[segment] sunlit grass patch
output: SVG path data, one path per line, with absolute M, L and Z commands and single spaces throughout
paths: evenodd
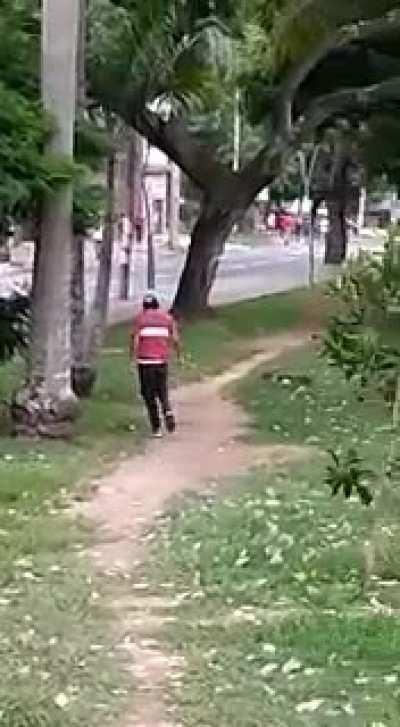
M 323 483 L 324 462 L 317 459 L 293 470 L 273 475 L 260 471 L 237 483 L 231 496 L 190 506 L 166 525 L 155 552 L 151 570 L 154 587 L 168 575 L 179 605 L 175 623 L 166 632 L 172 647 L 182 649 L 188 663 L 182 687 L 176 692 L 185 725 L 269 725 L 285 727 L 347 725 L 399 724 L 400 712 L 400 617 L 380 614 L 384 604 L 383 587 L 388 598 L 393 584 L 376 581 L 367 587 L 364 577 L 363 544 L 371 525 L 371 511 L 352 501 L 332 500 Z

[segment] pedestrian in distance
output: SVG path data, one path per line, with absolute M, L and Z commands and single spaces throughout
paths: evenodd
M 150 291 L 144 297 L 142 311 L 135 317 L 130 345 L 130 358 L 137 363 L 141 394 L 146 406 L 153 435 L 158 438 L 162 436 L 162 418 L 164 420 L 167 431 L 172 434 L 176 428 L 175 417 L 170 404 L 168 386 L 168 366 L 171 355 L 174 348 L 179 358 L 181 353 L 178 329 L 175 321 L 169 313 L 161 308 L 156 292 Z

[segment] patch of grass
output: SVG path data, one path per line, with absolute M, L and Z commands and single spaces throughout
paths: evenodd
M 248 435 L 258 443 L 303 444 L 310 446 L 310 459 L 304 464 L 273 473 L 261 469 L 236 482 L 230 495 L 189 506 L 165 524 L 149 570 L 154 587 L 167 576 L 179 603 L 175 622 L 165 633 L 170 646 L 183 652 L 187 662 L 184 680 L 173 696 L 180 706 L 182 724 L 233 727 L 338 727 L 390 727 L 400 723 L 400 677 L 399 638 L 400 575 L 398 566 L 399 500 L 392 498 L 389 528 L 377 530 L 375 509 L 362 507 L 357 499 L 332 498 L 325 483 L 325 448 L 355 446 L 379 475 L 388 436 L 388 413 L 382 399 L 370 392 L 363 403 L 342 376 L 326 365 L 312 348 L 289 353 L 271 366 L 263 366 L 238 386 L 235 395 L 251 414 L 252 426 Z M 372 537 L 382 542 L 381 561 L 372 579 L 366 577 L 365 545 Z
M 108 616 L 98 605 L 100 598 L 97 584 L 90 574 L 81 555 L 85 542 L 84 533 L 64 521 L 53 501 L 32 511 L 27 497 L 25 507 L 1 512 L 0 555 L 2 566 L 0 577 L 0 727 L 77 727 L 83 725 L 113 724 L 121 706 L 121 696 L 129 685 L 122 674 L 121 663 L 112 643 Z
M 362 547 L 371 525 L 371 511 L 352 501 L 331 500 L 323 485 L 323 462 L 318 458 L 295 469 L 273 475 L 258 471 L 239 482 L 235 493 L 221 501 L 190 507 L 177 515 L 164 532 L 151 567 L 154 584 L 168 575 L 180 602 L 175 624 L 165 633 L 172 647 L 183 651 L 187 664 L 184 680 L 174 696 L 180 706 L 183 725 L 301 727 L 398 725 L 400 716 L 399 616 L 381 616 L 375 599 L 381 600 L 381 587 L 389 597 L 394 584 L 376 579 L 370 588 L 364 582 Z
M 251 418 L 251 436 L 260 443 L 265 441 L 315 445 L 322 449 L 355 447 L 373 465 L 381 462 L 382 450 L 386 447 L 390 428 L 390 413 L 380 394 L 369 391 L 364 394 L 366 399 L 360 400 L 360 393 L 354 386 L 347 383 L 342 374 L 335 369 L 328 367 L 325 361 L 319 357 L 317 349 L 308 348 L 294 353 L 289 353 L 270 365 L 259 368 L 236 388 L 237 400 L 249 411 Z
M 233 362 L 249 355 L 257 346 L 257 338 L 299 328 L 320 328 L 326 320 L 329 309 L 329 303 L 320 290 L 311 293 L 308 289 L 264 297 L 242 303 L 222 307 L 217 309 L 211 318 L 195 323 L 184 330 L 184 346 L 189 355 L 195 362 L 200 373 L 212 374 L 222 370 Z
M 184 348 L 186 355 L 186 363 L 179 376 L 187 380 L 196 379 L 203 375 L 211 375 L 219 372 L 236 361 L 250 355 L 257 346 L 257 339 L 270 335 L 299 328 L 310 329 L 319 329 L 327 322 L 331 303 L 319 288 L 313 291 L 299 290 L 257 298 L 249 301 L 219 307 L 210 312 L 208 316 L 184 325 L 182 330 Z M 127 348 L 130 326 L 125 324 L 116 326 L 110 330 L 107 341 L 107 347 L 111 350 L 119 351 L 121 356 Z
M 101 471 L 106 463 L 138 447 L 144 431 L 143 420 L 127 358 L 128 328 L 120 325 L 109 332 L 100 366 L 99 382 L 93 399 L 83 405 L 74 440 L 70 442 L 28 442 L 11 439 L 8 435 L 8 423 L 4 417 L 0 422 L 0 555 L 2 566 L 0 576 L 0 727 L 70 727 L 112 724 L 125 695 L 125 682 L 121 675 L 120 662 L 110 640 L 110 618 L 100 608 L 103 583 L 97 584 L 90 574 L 84 553 L 88 535 L 81 524 L 72 524 L 64 515 L 64 509 L 74 489 Z M 302 322 L 304 306 L 309 304 L 309 297 L 303 292 L 228 307 L 185 330 L 186 346 L 194 361 L 185 373 L 187 377 L 221 369 L 233 359 L 243 356 L 256 336 L 296 326 Z M 21 370 L 16 364 L 2 368 L 0 399 L 6 399 L 19 382 Z
M 101 360 L 99 384 L 93 400 L 84 405 L 73 442 L 30 442 L 14 440 L 7 436 L 7 422 L 3 419 L 0 449 L 0 727 L 85 727 L 114 724 L 122 703 L 127 685 L 118 653 L 113 648 L 110 616 L 101 608 L 103 583 L 97 583 L 92 577 L 84 550 L 89 540 L 83 524 L 73 523 L 63 515 L 73 487 L 78 491 L 78 485 L 99 472 L 120 453 L 132 451 L 139 444 L 143 431 L 142 420 L 125 359 L 110 352 Z M 18 384 L 19 368 L 9 366 L 2 370 L 0 398 L 6 398 L 11 388 Z

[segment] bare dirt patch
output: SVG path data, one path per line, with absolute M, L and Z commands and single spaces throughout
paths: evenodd
M 172 437 L 149 442 L 142 454 L 120 464 L 113 473 L 102 479 L 92 500 L 79 504 L 79 512 L 97 525 L 98 542 L 92 554 L 97 570 L 116 575 L 132 574 L 145 556 L 145 533 L 174 497 L 186 491 L 201 491 L 211 479 L 215 486 L 224 478 L 242 473 L 261 464 L 274 468 L 309 455 L 305 448 L 290 446 L 257 447 L 243 440 L 249 420 L 241 409 L 222 395 L 224 388 L 245 376 L 261 364 L 275 359 L 289 349 L 304 344 L 309 338 L 309 333 L 302 333 L 275 336 L 256 342 L 256 353 L 219 376 L 179 388 L 174 394 L 180 429 Z M 168 685 L 180 678 L 183 666 L 179 655 L 164 654 L 157 637 L 159 630 L 167 619 L 173 618 L 174 607 L 167 598 L 162 600 L 146 596 L 144 584 L 130 582 L 130 595 L 116 598 L 113 605 L 118 618 L 134 681 L 135 695 L 130 716 L 123 721 L 123 727 L 167 727 L 174 724 L 173 707 L 166 699 Z

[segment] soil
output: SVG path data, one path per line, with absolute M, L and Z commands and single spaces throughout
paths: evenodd
M 121 597 L 120 589 L 113 602 L 124 639 L 130 670 L 134 677 L 134 696 L 130 711 L 120 727 L 178 727 L 174 717 L 174 706 L 168 704 L 168 689 L 171 683 L 181 678 L 184 665 L 180 656 L 164 653 L 158 637 L 163 624 L 174 617 L 174 601 L 146 595 L 145 584 L 135 583 L 135 570 L 145 558 L 147 532 L 173 499 L 189 491 L 203 491 L 212 482 L 214 488 L 227 477 L 243 473 L 259 465 L 274 468 L 309 455 L 305 448 L 279 445 L 258 447 L 246 441 L 244 435 L 249 422 L 241 408 L 224 396 L 224 388 L 244 377 L 259 365 L 272 361 L 291 348 L 302 345 L 311 337 L 309 331 L 271 337 L 257 342 L 257 353 L 217 377 L 181 387 L 173 395 L 179 424 L 177 432 L 162 439 L 148 441 L 142 454 L 125 461 L 101 481 L 92 499 L 79 505 L 79 513 L 96 524 L 97 544 L 92 554 L 97 571 L 122 577 L 134 573 L 128 591 Z

